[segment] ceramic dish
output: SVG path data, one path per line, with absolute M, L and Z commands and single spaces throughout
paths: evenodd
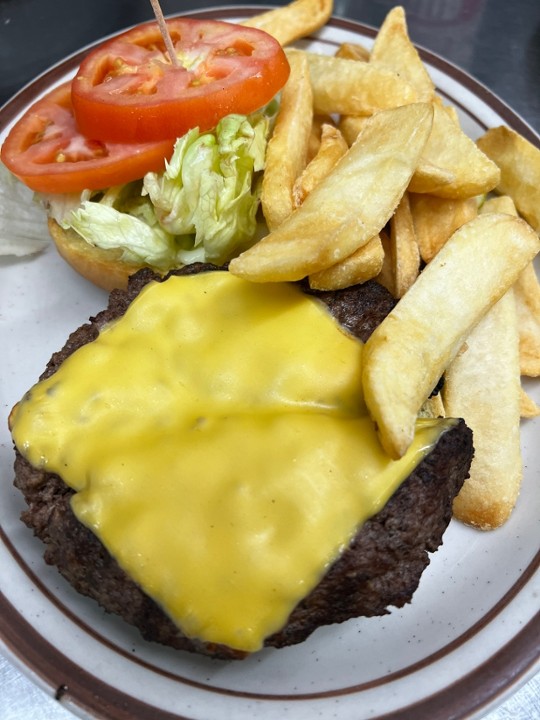
M 80 280 L 51 248 L 28 260 L 0 260 L 0 591 L 0 633 L 5 651 L 38 682 L 82 717 L 166 720 L 221 718 L 275 720 L 286 718 L 429 720 L 478 717 L 538 669 L 540 565 L 540 450 L 537 440 L 540 421 L 523 423 L 525 475 L 521 497 L 511 520 L 497 532 L 481 533 L 452 521 L 441 550 L 434 555 L 411 605 L 378 619 L 360 619 L 318 630 L 306 643 L 286 649 L 264 651 L 240 663 L 226 663 L 179 652 L 142 641 L 137 632 L 119 620 L 105 615 L 95 603 L 80 596 L 42 558 L 43 547 L 18 519 L 24 502 L 11 485 L 13 454 L 6 421 L 10 408 L 37 378 L 53 351 L 61 347 L 68 333 L 105 306 L 106 294 Z M 518 116 L 471 77 L 427 51 L 423 56 L 442 95 L 458 109 L 466 132 L 475 138 L 490 126 L 507 123 L 540 145 L 540 139 Z M 6 105 L 0 115 L 1 136 L 30 101 L 71 74 L 82 58 L 83 50 L 43 74 Z M 303 44 L 319 52 L 332 53 L 342 40 L 370 44 L 375 31 L 350 20 L 334 19 L 314 38 Z M 239 7 L 204 11 L 196 15 L 238 20 L 253 10 Z M 530 382 L 529 393 L 540 402 L 540 385 Z

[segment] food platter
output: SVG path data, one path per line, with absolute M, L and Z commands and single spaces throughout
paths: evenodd
M 411 605 L 379 619 L 361 619 L 317 631 L 306 643 L 283 650 L 267 650 L 241 663 L 214 661 L 143 642 L 136 631 L 102 612 L 93 602 L 78 595 L 42 558 L 42 546 L 19 520 L 23 500 L 11 484 L 13 455 L 6 422 L 10 409 L 40 374 L 52 353 L 61 347 L 70 332 L 104 307 L 106 294 L 82 280 L 49 247 L 42 253 L 27 259 L 0 259 L 0 567 L 0 637 L 3 649 L 51 694 L 80 716 L 107 718 L 134 717 L 155 719 L 233 717 L 237 720 L 291 718 L 351 718 L 438 719 L 478 717 L 539 669 L 540 517 L 540 452 L 537 441 L 539 421 L 526 421 L 522 428 L 525 475 L 520 501 L 510 521 L 498 531 L 483 534 L 452 521 L 442 548 L 434 555 Z M 429 52 L 422 52 L 440 94 L 458 110 L 465 131 L 474 138 L 493 125 L 507 124 L 539 145 L 540 139 L 510 108 L 464 72 Z M 46 90 L 70 76 L 84 55 L 84 49 L 50 69 L 13 98 L 0 112 L 0 139 L 23 109 Z M 344 41 L 371 43 L 375 30 L 352 21 L 334 18 L 317 36 L 301 43 L 318 52 L 331 53 Z M 197 16 L 239 20 L 252 11 L 234 7 L 196 12 Z M 540 386 L 532 381 L 526 389 L 540 403 Z

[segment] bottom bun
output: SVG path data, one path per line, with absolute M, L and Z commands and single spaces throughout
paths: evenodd
M 54 219 L 48 219 L 48 226 L 49 232 L 61 257 L 77 272 L 95 285 L 108 291 L 115 289 L 126 289 L 129 277 L 142 268 L 147 266 L 142 263 L 130 263 L 121 259 L 122 250 L 118 249 L 104 249 L 94 246 L 87 242 L 73 229 L 63 229 Z

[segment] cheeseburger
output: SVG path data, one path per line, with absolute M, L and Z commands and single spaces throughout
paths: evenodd
M 221 658 L 241 658 L 266 646 L 281 647 L 303 641 L 318 627 L 360 616 L 381 615 L 410 601 L 431 553 L 438 548 L 451 517 L 453 500 L 467 475 L 472 455 L 472 434 L 462 420 L 419 420 L 412 448 L 397 462 L 383 453 L 361 396 L 362 343 L 393 306 L 392 297 L 374 281 L 340 291 L 316 293 L 296 284 L 253 284 L 214 266 L 196 264 L 162 278 L 146 270 L 133 275 L 126 291 L 113 291 L 107 309 L 72 334 L 63 349 L 54 355 L 39 381 L 15 407 L 9 420 L 16 450 L 16 482 L 29 504 L 22 518 L 46 544 L 45 556 L 77 589 L 136 626 L 147 639 Z
M 50 232 L 61 255 L 89 280 L 112 291 L 107 308 L 73 332 L 9 416 L 15 451 L 15 483 L 28 503 L 22 519 L 45 544 L 45 557 L 78 590 L 137 627 L 146 639 L 219 658 L 242 658 L 265 647 L 282 647 L 302 642 L 320 627 L 357 617 L 382 615 L 409 602 L 451 518 L 453 501 L 467 476 L 472 458 L 472 433 L 461 419 L 419 418 L 410 448 L 396 461 L 383 452 L 362 393 L 362 345 L 395 304 L 390 294 L 374 281 L 331 292 L 313 291 L 306 282 L 252 283 L 227 271 L 227 262 L 256 241 L 261 175 L 278 93 L 288 78 L 289 66 L 281 46 L 263 31 L 218 22 L 180 19 L 167 22 L 175 54 L 168 58 L 155 23 L 136 27 L 89 53 L 73 80 L 41 99 L 16 123 L 1 149 L 4 165 L 40 196 L 48 211 Z

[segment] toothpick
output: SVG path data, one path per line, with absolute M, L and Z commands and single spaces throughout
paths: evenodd
M 175 52 L 171 37 L 166 24 L 161 7 L 160 8 L 159 0 L 150 0 L 157 22 L 165 44 L 165 46 L 171 62 L 175 66 L 181 66 Z

